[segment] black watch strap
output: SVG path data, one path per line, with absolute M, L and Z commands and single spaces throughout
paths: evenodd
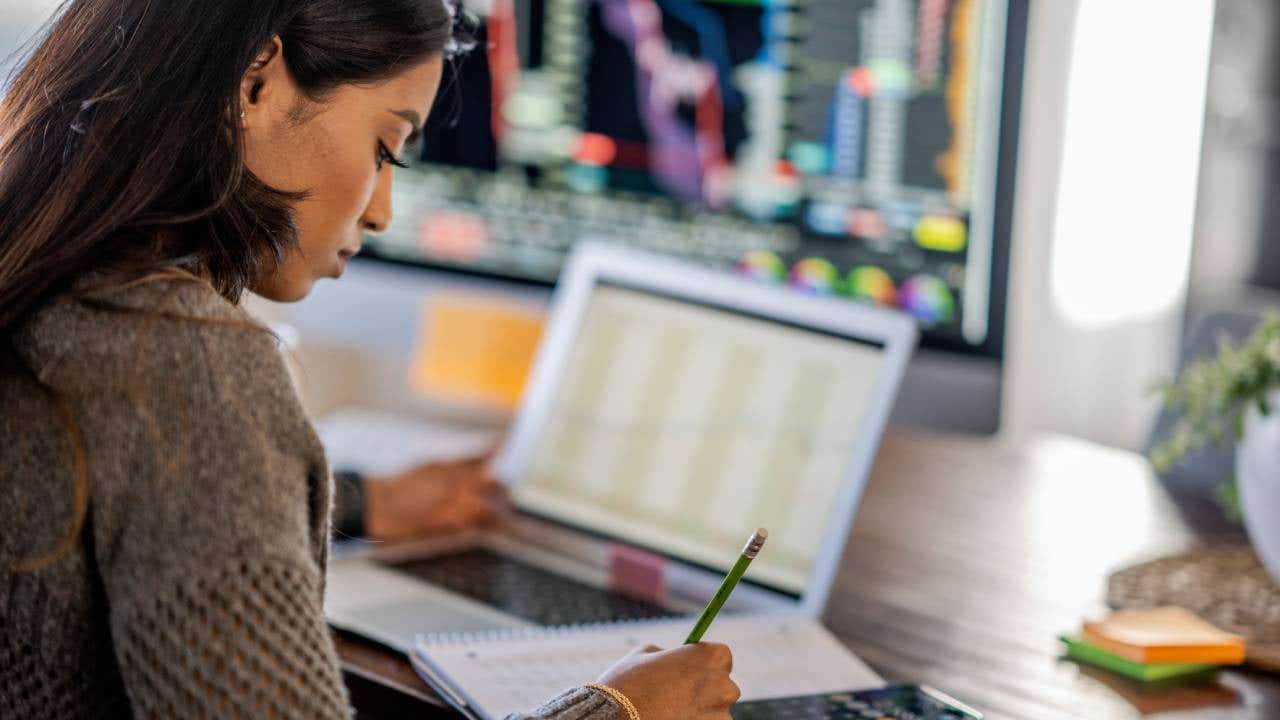
M 337 536 L 361 537 L 365 536 L 365 501 L 364 478 L 360 473 L 348 470 L 342 470 L 333 472 L 334 486 L 334 506 L 333 529 Z

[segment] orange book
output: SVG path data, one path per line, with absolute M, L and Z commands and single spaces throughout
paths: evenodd
M 1221 665 L 1240 665 L 1245 659 L 1245 642 L 1243 637 L 1220 630 L 1189 611 L 1178 607 L 1158 608 L 1116 611 L 1106 620 L 1098 622 L 1086 622 L 1083 627 L 1083 636 L 1087 642 L 1128 660 L 1144 664 L 1163 663 L 1195 663 Z

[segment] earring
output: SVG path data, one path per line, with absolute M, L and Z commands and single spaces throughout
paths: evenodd
M 242 119 L 246 117 L 246 111 L 242 109 L 240 112 L 240 118 L 242 118 Z

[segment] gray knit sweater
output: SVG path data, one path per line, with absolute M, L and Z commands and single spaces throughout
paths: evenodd
M 250 326 L 244 313 L 195 279 L 164 279 L 93 293 L 89 301 L 66 294 L 39 310 L 13 337 L 12 350 L 0 346 L 0 718 L 337 718 L 351 715 L 332 643 L 321 613 L 331 506 L 331 481 L 321 446 L 298 402 L 272 337 Z M 569 691 L 526 717 L 613 720 L 621 714 L 611 700 L 588 688 Z M 88 470 L 87 496 L 77 497 L 76 464 Z M 80 531 L 70 536 L 77 506 L 86 508 Z M 29 371 L 66 402 L 65 413 Z

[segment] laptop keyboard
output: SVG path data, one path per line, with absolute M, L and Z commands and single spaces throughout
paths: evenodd
M 678 616 L 662 606 L 598 588 L 483 549 L 470 549 L 457 553 L 391 564 L 396 569 L 469 598 L 479 601 L 526 620 L 549 626 L 635 619 L 665 618 Z
M 731 710 L 733 720 L 970 720 L 978 716 L 968 714 L 907 687 L 892 687 L 875 690 L 803 696 L 755 701 L 739 702 Z

